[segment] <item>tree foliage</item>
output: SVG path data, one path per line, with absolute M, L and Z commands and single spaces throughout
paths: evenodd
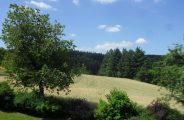
M 95 112 L 95 118 L 99 120 L 122 120 L 130 118 L 133 116 L 139 115 L 138 114 L 138 112 L 136 110 L 136 104 L 131 101 L 128 97 L 126 93 L 117 89 L 112 89 L 114 90 L 111 90 L 109 95 L 106 95 L 107 99 L 107 101 L 101 100 L 100 101 Z
M 104 55 L 100 53 L 94 53 L 88 52 L 78 51 L 74 50 L 76 51 L 71 51 L 70 54 L 70 59 L 72 63 L 72 65 L 74 69 L 79 70 L 77 69 L 81 70 L 82 73 L 87 74 L 97 75 L 99 71 L 100 67 L 101 64 L 104 57 Z
M 16 81 L 16 85 L 22 85 L 25 87 L 30 87 L 37 90 L 38 87 L 41 95 L 44 95 L 44 88 L 52 90 L 56 87 L 58 91 L 61 90 L 68 90 L 68 86 L 73 82 L 73 77 L 77 74 L 72 71 L 72 67 L 69 58 L 68 53 L 75 48 L 72 41 L 64 40 L 62 39 L 64 27 L 60 23 L 56 22 L 52 24 L 49 20 L 49 14 L 41 14 L 40 10 L 27 7 L 23 6 L 19 6 L 15 4 L 11 4 L 9 11 L 3 25 L 2 35 L 2 39 L 5 43 L 9 51 L 9 54 L 7 54 L 6 59 L 7 64 L 6 68 L 10 74 L 11 78 Z
M 137 73 L 138 73 L 143 65 L 146 61 L 146 57 L 144 53 L 144 51 L 139 48 L 136 48 L 136 50 L 129 50 L 123 49 L 121 53 L 119 49 L 117 49 L 108 51 L 105 56 L 101 66 L 100 73 L 100 75 L 108 76 L 113 77 L 118 77 L 131 78 L 135 78 Z
M 167 89 L 171 91 L 171 96 L 175 98 L 179 101 L 183 101 L 184 103 L 184 87 L 183 89 L 184 81 L 184 47 L 181 45 L 176 45 L 174 49 L 169 49 L 169 53 L 165 56 L 165 58 L 162 62 L 160 70 L 158 83 L 162 86 L 166 87 Z

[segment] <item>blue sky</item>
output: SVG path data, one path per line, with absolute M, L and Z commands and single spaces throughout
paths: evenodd
M 184 35 L 184 13 L 183 15 L 184 7 L 184 0 L 0 0 L 0 30 L 2 30 L 2 24 L 8 10 L 10 3 L 16 3 L 20 5 L 24 5 L 32 7 L 41 9 L 42 13 L 46 13 L 50 14 L 51 21 L 57 20 L 66 27 L 64 33 L 66 34 L 65 39 L 72 39 L 77 47 L 76 49 L 80 50 L 98 52 L 104 52 L 111 48 L 124 48 L 133 49 L 137 46 L 139 46 L 149 54 L 165 54 L 168 52 L 168 48 L 177 43 L 182 44 Z M 5 46 L 1 40 L 0 46 Z

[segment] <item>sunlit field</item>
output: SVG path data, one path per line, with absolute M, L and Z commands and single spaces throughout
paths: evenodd
M 110 90 L 114 88 L 118 88 L 122 90 L 126 91 L 131 100 L 135 101 L 136 102 L 141 105 L 146 106 L 151 103 L 154 99 L 162 97 L 166 94 L 168 93 L 168 91 L 158 86 L 134 80 L 122 78 L 105 77 L 101 76 L 85 75 L 83 75 L 75 79 L 75 83 L 70 87 L 71 91 L 71 93 L 65 97 L 72 97 L 83 98 L 89 101 L 98 103 L 99 99 L 105 99 L 105 95 L 109 93 Z M 177 104 L 173 101 L 171 103 L 171 107 L 174 108 L 176 108 L 181 111 L 184 112 L 184 111 L 181 105 Z M 61 94 L 61 96 L 66 96 L 63 94 Z
M 134 80 L 122 78 L 105 77 L 101 76 L 86 75 L 82 75 L 74 80 L 74 84 L 71 85 L 70 88 L 71 91 L 69 95 L 66 95 L 62 92 L 58 95 L 64 97 L 78 98 L 82 98 L 94 103 L 98 103 L 99 99 L 105 99 L 105 95 L 108 94 L 111 89 L 116 88 L 126 91 L 131 100 L 138 103 L 140 105 L 146 106 L 152 102 L 155 98 L 161 97 L 168 93 L 168 91 L 162 88 L 162 89 L 158 86 Z M 0 116 L 1 116 L 0 120 L 24 120 L 26 117 L 26 120 L 40 120 L 41 118 L 32 117 L 30 116 L 18 113 L 12 113 L 0 112 Z M 177 109 L 183 113 L 184 113 L 184 110 L 183 110 L 181 105 L 177 104 L 173 101 L 171 103 L 171 107 Z M 0 76 L 0 81 L 4 81 L 6 77 L 2 76 Z M 55 93 L 52 93 L 52 94 L 47 91 L 46 91 L 48 95 L 54 95 L 59 96 Z

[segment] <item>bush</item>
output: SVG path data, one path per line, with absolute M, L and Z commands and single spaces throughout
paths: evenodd
M 135 103 L 131 102 L 126 93 L 118 90 L 116 89 L 113 90 L 109 92 L 111 93 L 105 97 L 107 97 L 107 102 L 103 100 L 100 100 L 100 101 L 95 112 L 95 118 L 99 120 L 120 120 L 129 118 L 138 114 L 135 107 L 136 106 Z
M 147 107 L 149 111 L 150 111 L 156 116 L 157 120 L 184 120 L 184 115 L 182 114 L 178 111 L 174 109 L 172 109 L 168 106 L 170 105 L 164 101 L 157 99 L 159 100 L 154 101 Z
M 40 97 L 36 92 L 33 92 L 29 93 L 17 93 L 16 98 L 15 96 L 14 104 L 17 110 L 21 111 L 34 113 L 42 115 L 47 115 L 48 113 L 51 114 L 55 114 L 60 110 L 61 106 L 53 102 L 52 102 L 47 98 Z
M 49 96 L 51 97 L 46 97 L 44 98 L 39 96 L 39 94 L 34 92 L 30 92 L 32 93 L 17 93 L 15 98 L 14 103 L 15 106 L 18 111 L 23 112 L 27 114 L 31 114 L 42 117 L 47 117 L 58 118 L 67 119 L 69 118 L 73 120 L 89 120 L 93 119 L 93 109 L 87 101 L 80 99 L 65 99 Z
M 169 108 L 168 104 L 162 101 L 158 100 L 154 101 L 147 107 L 149 111 L 153 112 L 151 113 L 155 113 L 154 114 L 158 120 L 160 120 L 164 119 L 165 120 L 168 113 L 168 108 Z
M 11 110 L 13 107 L 14 94 L 13 89 L 11 89 L 7 82 L 4 82 L 0 83 L 0 108 L 6 110 Z
M 137 106 L 136 109 L 136 110 L 138 113 L 138 115 L 136 116 L 134 116 L 126 120 L 156 120 L 155 116 L 149 111 L 141 106 Z

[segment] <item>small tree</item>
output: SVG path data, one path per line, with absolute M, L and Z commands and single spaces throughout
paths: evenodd
M 106 95 L 107 101 L 101 100 L 100 101 L 95 112 L 95 118 L 98 120 L 122 120 L 130 118 L 130 117 L 138 115 L 138 114 L 135 107 L 136 107 L 136 104 L 131 101 L 128 97 L 126 93 L 117 89 L 114 89 L 110 91 L 110 94 Z
M 11 4 L 10 9 L 5 20 L 3 24 L 2 37 L 1 37 L 7 46 L 9 52 L 6 57 L 6 68 L 10 74 L 10 78 L 11 78 L 17 83 L 14 85 L 22 85 L 25 87 L 30 87 L 34 89 L 39 91 L 40 95 L 44 96 L 44 88 L 51 90 L 57 87 L 57 91 L 62 90 L 68 90 L 69 85 L 73 82 L 73 77 L 77 74 L 72 71 L 72 67 L 68 56 L 68 52 L 74 49 L 74 45 L 73 45 L 72 41 L 62 40 L 64 26 L 57 22 L 53 24 L 49 21 L 49 14 L 40 14 L 40 10 L 27 7 L 23 6 L 19 6 L 15 4 Z

